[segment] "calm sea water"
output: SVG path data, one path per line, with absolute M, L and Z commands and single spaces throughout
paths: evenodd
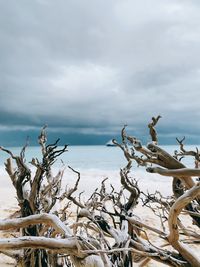
M 64 164 L 72 166 L 73 168 L 84 169 L 110 170 L 117 170 L 125 166 L 126 162 L 123 153 L 120 148 L 116 147 L 96 146 L 69 146 L 68 151 L 60 156 L 55 165 L 55 167 L 59 167 L 61 160 L 65 163 Z M 41 159 L 40 147 L 28 147 L 26 151 L 26 157 L 28 162 L 34 157 Z M 8 156 L 5 152 L 0 151 L 0 166 L 4 166 L 3 165 L 5 161 Z M 178 149 L 178 146 L 171 145 L 169 146 L 161 146 L 170 153 L 173 153 L 174 150 Z M 15 147 L 10 148 L 14 155 L 19 155 L 21 148 Z M 194 165 L 192 159 L 186 158 L 184 161 L 185 164 L 191 167 Z M 184 147 L 188 150 L 192 150 L 191 149 L 195 150 L 196 146 L 195 145 L 191 146 Z
M 70 146 L 67 152 L 60 157 L 55 164 L 53 170 L 53 174 L 56 175 L 59 169 L 63 167 L 63 163 L 67 166 L 69 165 L 81 173 L 81 179 L 79 183 L 79 192 L 85 191 L 85 196 L 89 196 L 94 190 L 96 188 L 100 186 L 102 179 L 109 177 L 106 183 L 109 189 L 111 183 L 116 189 L 120 189 L 121 185 L 120 180 L 120 173 L 119 175 L 120 168 L 124 167 L 126 163 L 123 153 L 120 148 L 116 147 L 96 146 Z M 172 177 L 163 177 L 157 174 L 146 173 L 145 168 L 138 168 L 135 162 L 132 167 L 131 177 L 137 179 L 141 189 L 142 187 L 143 192 L 154 192 L 158 190 L 164 195 L 172 195 Z M 0 195 L 0 203 L 3 203 L 4 197 L 1 196 L 7 195 L 12 186 L 11 182 L 7 175 L 4 167 L 4 163 L 8 155 L 0 150 L 0 176 L 1 180 Z M 73 186 L 77 178 L 76 174 L 72 172 L 69 168 L 66 168 L 63 178 L 62 188 L 64 189 L 66 185 Z M 40 161 L 41 158 L 40 147 L 27 147 L 26 154 L 27 164 L 33 157 L 37 157 Z M 177 146 L 162 146 L 167 151 L 171 153 L 178 148 Z M 194 163 L 192 159 L 187 159 L 183 162 L 189 167 L 193 167 Z M 10 148 L 14 155 L 19 155 L 21 148 Z M 195 146 L 187 146 L 186 149 L 195 149 Z M 11 199 L 13 199 L 13 193 L 9 193 Z M 32 170 L 34 174 L 34 169 L 32 166 Z

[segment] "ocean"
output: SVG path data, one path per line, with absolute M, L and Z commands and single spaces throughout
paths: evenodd
M 81 170 L 84 169 L 110 170 L 115 170 L 123 167 L 126 163 L 123 153 L 120 148 L 116 147 L 110 147 L 98 145 L 94 146 L 93 145 L 89 146 L 69 146 L 68 151 L 61 155 L 55 164 L 56 168 L 62 160 L 64 164 L 72 166 L 73 168 L 77 168 Z M 40 146 L 36 147 L 27 147 L 26 152 L 26 158 L 28 163 L 34 157 L 41 159 Z M 161 147 L 171 154 L 173 151 L 178 149 L 178 146 L 174 145 L 166 145 Z M 2 167 L 8 155 L 4 152 L 0 150 L 0 166 Z M 15 155 L 19 155 L 21 148 L 19 147 L 12 147 L 8 149 Z M 191 145 L 189 146 L 185 146 L 186 150 L 196 150 L 197 145 Z M 193 161 L 186 157 L 185 163 L 191 167 Z
M 81 173 L 80 190 L 84 190 L 89 194 L 99 185 L 104 178 L 108 178 L 108 186 L 111 183 L 120 188 L 120 179 L 119 170 L 126 165 L 126 161 L 120 148 L 116 147 L 96 146 L 69 146 L 67 152 L 61 155 L 54 165 L 53 170 L 56 176 L 57 171 L 64 166 L 66 167 L 65 174 L 63 178 L 63 187 L 67 184 L 71 185 L 74 184 L 76 177 L 72 171 L 67 168 L 70 166 Z M 165 194 L 171 194 L 171 187 L 172 177 L 162 177 L 156 174 L 150 174 L 146 172 L 144 167 L 138 167 L 136 163 L 133 162 L 131 176 L 139 181 L 139 184 L 144 190 L 152 192 L 158 190 Z M 10 183 L 7 182 L 6 173 L 4 166 L 4 162 L 8 156 L 4 151 L 0 151 L 0 176 L 5 178 L 1 178 L 1 186 L 10 186 Z M 26 154 L 27 164 L 34 157 L 41 159 L 40 147 L 28 147 L 26 150 Z M 190 158 L 186 158 L 183 162 L 189 167 L 194 167 L 194 161 Z M 171 145 L 169 146 L 161 146 L 170 153 L 179 148 Z M 10 148 L 14 155 L 19 155 L 21 148 L 13 147 Z M 195 145 L 185 147 L 187 150 L 196 149 Z M 34 169 L 32 166 L 31 168 L 34 173 Z

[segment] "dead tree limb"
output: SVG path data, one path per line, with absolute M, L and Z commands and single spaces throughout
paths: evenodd
M 196 267 L 200 266 L 200 259 L 191 252 L 190 251 L 184 244 L 180 243 L 179 238 L 179 234 L 178 227 L 177 223 L 178 217 L 183 208 L 189 204 L 195 198 L 200 195 L 200 183 L 199 183 L 186 192 L 178 199 L 176 201 L 172 207 L 170 211 L 169 218 L 168 223 L 169 221 L 169 229 L 170 233 L 168 237 L 168 239 L 171 245 L 177 250 L 178 250 L 185 260 L 186 259 L 191 265 L 192 266 Z
M 155 127 L 158 121 L 161 117 L 159 114 L 156 118 L 154 117 L 152 117 L 152 122 L 148 124 L 149 129 L 151 138 L 152 138 L 152 142 L 156 144 L 158 143 L 157 133 Z

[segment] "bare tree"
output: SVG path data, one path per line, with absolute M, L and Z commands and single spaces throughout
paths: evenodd
M 103 180 L 100 185 L 86 201 L 79 191 L 79 182 L 82 176 L 79 172 L 69 167 L 72 172 L 77 175 L 77 179 L 73 187 L 61 191 L 61 185 L 64 169 L 59 171 L 56 176 L 53 175 L 52 167 L 58 157 L 67 151 L 67 145 L 60 149 L 58 145 L 59 139 L 53 144 L 47 145 L 47 139 L 45 127 L 43 128 L 39 137 L 39 143 L 41 147 L 42 159 L 33 158 L 31 162 L 36 172 L 31 171 L 26 162 L 25 155 L 26 145 L 22 150 L 19 156 L 15 156 L 11 151 L 1 147 L 11 157 L 5 162 L 6 170 L 10 177 L 15 188 L 20 209 L 20 217 L 0 221 L 0 230 L 15 230 L 15 237 L 0 239 L 0 252 L 15 258 L 18 265 L 23 266 L 82 266 L 107 267 L 116 266 L 132 267 L 137 262 L 138 266 L 145 266 L 150 259 L 163 263 L 169 266 L 200 266 L 200 260 L 190 248 L 192 244 L 198 245 L 200 241 L 200 233 L 186 228 L 179 215 L 190 216 L 197 230 L 200 226 L 199 200 L 200 196 L 200 182 L 192 177 L 200 177 L 199 160 L 199 151 L 186 151 L 182 140 L 177 139 L 180 149 L 171 155 L 158 146 L 158 139 L 155 127 L 162 116 L 157 116 L 148 125 L 152 142 L 145 147 L 136 137 L 127 135 L 125 125 L 121 133 L 121 142 L 113 141 L 123 152 L 128 164 L 120 170 L 120 177 L 121 187 L 118 191 L 113 185 L 108 185 L 107 179 Z M 174 195 L 170 197 L 163 197 L 160 192 L 150 193 L 143 192 L 136 180 L 132 178 L 131 170 L 133 160 L 148 172 L 174 177 L 172 184 Z M 135 208 L 139 203 L 151 209 L 154 215 L 160 217 L 160 227 L 153 227 L 135 215 Z M 188 168 L 181 162 L 182 158 L 189 156 L 194 157 L 195 169 Z M 152 231 L 163 243 L 167 249 L 162 246 L 155 245 L 151 238 Z M 63 204 L 57 208 L 56 203 Z

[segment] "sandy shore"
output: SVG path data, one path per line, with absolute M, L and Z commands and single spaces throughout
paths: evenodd
M 84 169 L 81 173 L 81 179 L 79 187 L 80 191 L 84 190 L 88 196 L 95 188 L 99 186 L 103 178 L 110 177 L 107 183 L 107 187 L 111 182 L 116 188 L 120 187 L 119 176 L 119 172 L 112 172 L 108 173 L 105 171 L 90 170 L 84 171 Z M 3 219 L 7 218 L 13 213 L 17 210 L 17 202 L 14 188 L 8 176 L 4 173 L 0 173 L 1 175 L 0 200 L 0 218 Z M 164 178 L 159 180 L 157 176 L 151 176 L 150 174 L 148 179 L 142 179 L 142 176 L 144 176 L 144 172 L 138 172 L 134 173 L 135 178 L 139 179 L 140 188 L 145 191 L 154 192 L 157 190 L 161 191 L 163 194 L 167 195 L 171 194 L 171 180 L 169 177 L 168 179 Z M 143 222 L 149 225 L 154 226 L 157 228 L 159 224 L 159 219 L 154 217 L 151 211 L 147 208 L 143 208 L 139 205 L 135 210 L 135 214 L 141 218 Z M 0 267 L 14 266 L 13 260 L 1 254 L 0 261 Z M 64 176 L 64 182 L 73 185 L 76 180 L 76 176 L 68 170 L 65 174 L 66 178 Z M 144 266 L 154 267 L 158 266 L 167 266 L 152 260 Z M 151 242 L 158 246 L 156 235 L 151 232 L 150 235 Z M 191 225 L 188 217 L 184 216 L 184 225 Z M 9 233 L 0 233 L 0 237 L 6 237 Z M 191 228 L 196 231 L 195 225 Z M 137 267 L 137 264 L 133 265 Z

